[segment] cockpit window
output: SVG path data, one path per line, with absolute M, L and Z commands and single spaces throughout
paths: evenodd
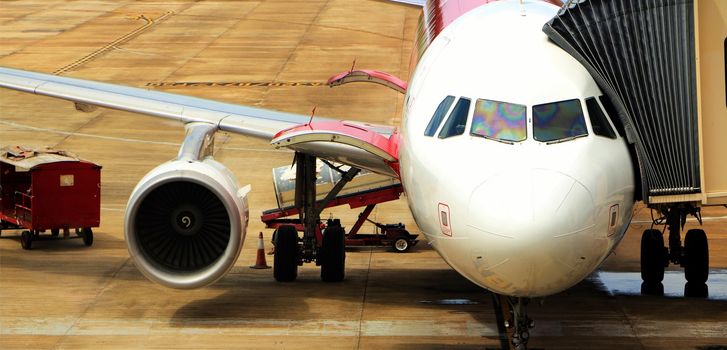
M 453 109 L 438 136 L 441 139 L 463 134 L 467 123 L 470 104 L 470 99 L 466 98 L 460 98 Z
M 470 131 L 471 135 L 484 137 L 507 142 L 517 142 L 525 140 L 527 136 L 526 127 L 526 106 L 522 105 L 483 99 L 478 99 L 475 106 L 472 126 Z
M 552 142 L 563 141 L 587 135 L 587 129 L 580 101 L 577 99 L 569 100 L 538 105 L 533 106 L 533 132 L 535 140 L 543 142 Z
M 454 96 L 447 96 L 442 100 L 432 116 L 432 118 L 426 128 L 424 135 L 427 136 L 433 136 L 436 132 L 450 107 L 454 100 Z
M 605 110 L 608 115 L 616 128 L 618 133 L 621 137 L 625 137 L 625 130 L 622 122 L 610 98 L 605 95 L 603 95 L 598 97 Z
M 593 132 L 596 135 L 607 137 L 612 139 L 616 139 L 616 134 L 610 125 L 606 117 L 598 103 L 594 97 L 586 99 L 586 105 L 592 126 Z

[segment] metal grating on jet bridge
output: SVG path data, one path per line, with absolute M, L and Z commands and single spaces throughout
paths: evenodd
M 642 196 L 647 203 L 650 196 L 696 193 L 700 192 L 700 174 L 696 90 L 696 71 L 694 51 L 694 6 L 692 0 L 570 0 L 543 29 L 550 39 L 573 56 L 585 66 L 614 105 L 626 130 L 627 138 L 635 147 L 641 174 Z

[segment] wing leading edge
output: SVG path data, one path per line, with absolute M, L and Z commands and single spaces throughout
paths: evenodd
M 72 101 L 79 110 L 88 111 L 92 105 L 174 120 L 184 123 L 201 122 L 216 125 L 219 130 L 264 139 L 269 141 L 282 131 L 308 124 L 310 120 L 309 116 L 225 103 L 199 98 L 137 88 L 58 76 L 0 67 L 0 87 Z M 359 159 L 351 166 L 359 166 L 366 164 L 381 163 L 380 155 L 373 153 L 374 148 L 343 146 L 339 140 L 333 138 L 327 142 L 319 140 L 297 143 L 294 149 L 300 152 L 314 153 L 325 158 L 345 163 L 350 158 Z M 350 122 L 358 127 L 387 138 L 397 138 L 393 127 Z M 368 170 L 392 176 L 396 175 L 391 168 L 386 168 L 366 166 Z M 315 122 L 335 122 L 335 120 L 316 117 Z M 275 147 L 287 147 L 276 142 Z
M 86 105 L 98 106 L 175 120 L 183 123 L 196 122 L 204 122 L 217 125 L 221 130 L 269 140 L 279 131 L 309 121 L 308 116 L 218 102 L 210 100 L 162 92 L 111 84 L 57 76 L 8 68 L 0 67 L 0 87 L 63 99 Z

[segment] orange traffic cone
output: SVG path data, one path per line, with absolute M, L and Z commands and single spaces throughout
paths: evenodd
M 254 266 L 250 266 L 250 268 L 259 269 L 267 269 L 271 267 L 267 265 L 265 255 L 265 251 L 263 238 L 263 234 L 264 233 L 260 232 L 258 245 L 256 262 Z

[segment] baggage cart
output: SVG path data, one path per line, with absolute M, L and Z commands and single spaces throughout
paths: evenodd
M 51 150 L 38 151 L 15 146 L 0 149 L 0 233 L 4 230 L 21 230 L 21 244 L 24 249 L 31 249 L 33 241 L 41 237 L 41 233 L 50 232 L 44 237 L 59 237 L 68 238 L 72 230 L 81 238 L 86 246 L 91 246 L 93 242 L 92 227 L 98 227 L 100 223 L 100 174 L 101 166 L 78 158 L 63 151 Z

